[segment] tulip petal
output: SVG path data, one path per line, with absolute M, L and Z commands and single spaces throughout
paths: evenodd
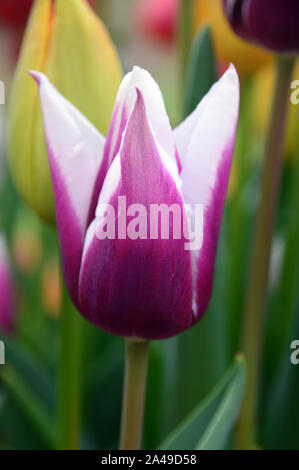
M 43 74 L 36 72 L 30 72 L 38 83 L 44 118 L 44 124 L 49 161 L 55 200 L 57 227 L 59 233 L 63 264 L 67 285 L 74 302 L 78 305 L 78 279 L 84 239 L 87 228 L 91 199 L 96 178 L 102 159 L 104 144 L 104 138 L 82 114 L 58 92 Z
M 82 262 L 79 286 L 81 312 L 92 322 L 109 332 L 123 336 L 147 339 L 170 337 L 191 326 L 193 320 L 192 311 L 192 277 L 190 252 L 185 250 L 183 238 L 176 239 L 172 235 L 173 221 L 170 217 L 169 239 L 162 239 L 159 232 L 157 239 L 153 239 L 149 217 L 151 204 L 176 204 L 183 216 L 183 202 L 179 186 L 178 170 L 175 163 L 166 153 L 158 141 L 147 117 L 145 104 L 141 92 L 137 92 L 138 97 L 125 129 L 120 149 L 109 170 L 99 200 L 99 206 L 107 202 L 118 214 L 120 198 L 125 197 L 126 209 L 123 205 L 115 224 L 115 239 L 109 238 L 99 239 L 97 229 L 98 220 L 94 220 L 87 233 Z M 142 235 L 141 224 L 144 229 L 144 213 L 136 211 L 141 218 L 138 227 L 139 235 L 135 240 L 127 234 L 128 226 L 125 221 L 125 231 L 121 237 L 118 232 L 123 230 L 121 218 L 133 204 L 142 205 L 146 213 L 146 221 L 145 230 Z M 130 223 L 135 217 L 131 212 L 127 218 Z
M 41 122 L 41 113 L 37 88 L 27 72 L 28 69 L 43 71 L 46 56 L 49 49 L 51 36 L 52 12 L 52 0 L 34 1 L 28 22 L 13 80 L 11 84 L 7 120 L 7 150 L 12 176 L 16 186 L 22 197 L 45 221 L 53 223 L 54 201 L 51 186 L 51 180 L 47 163 L 47 154 L 43 129 Z M 35 178 L 36 174 L 40 177 Z
M 119 89 L 113 114 L 107 137 L 104 153 L 103 164 L 99 172 L 94 194 L 90 220 L 92 220 L 104 179 L 111 163 L 119 151 L 122 135 L 124 131 L 129 117 L 134 107 L 136 100 L 136 87 L 142 92 L 144 98 L 147 115 L 152 127 L 158 142 L 167 154 L 177 162 L 177 159 L 172 131 L 160 89 L 157 83 L 147 71 L 136 66 L 123 79 Z
M 194 213 L 194 204 L 202 204 L 204 213 L 203 242 L 201 249 L 192 252 L 195 315 L 198 319 L 205 311 L 211 296 L 213 276 L 217 245 L 232 159 L 238 115 L 239 101 L 239 82 L 237 72 L 231 65 L 220 80 L 215 84 L 195 111 L 182 126 L 177 135 L 181 134 L 181 147 L 185 152 L 182 172 L 181 173 L 183 198 L 185 202 L 191 204 Z
M 181 163 L 182 167 L 184 166 L 191 137 L 197 125 L 209 99 L 210 93 L 212 94 L 213 86 L 208 93 L 204 96 L 195 109 L 181 124 L 174 129 L 173 133 L 176 146 L 179 155 L 179 159 Z

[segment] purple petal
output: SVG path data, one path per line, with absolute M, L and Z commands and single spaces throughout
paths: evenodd
M 41 101 L 44 118 L 44 124 L 49 161 L 55 200 L 56 215 L 64 272 L 68 289 L 74 302 L 78 305 L 78 281 L 84 240 L 87 227 L 93 190 L 97 174 L 101 165 L 104 145 L 104 138 L 76 108 L 64 98 L 57 91 L 43 74 L 36 72 L 31 72 L 39 87 Z
M 184 239 L 160 239 L 150 239 L 150 225 L 148 218 L 145 233 L 135 240 L 129 238 L 117 239 L 118 230 L 122 229 L 120 220 L 116 222 L 116 239 L 99 239 L 95 234 L 98 221 L 94 221 L 88 231 L 84 251 L 79 283 L 81 311 L 89 320 L 107 331 L 121 336 L 154 339 L 170 337 L 191 326 L 193 320 L 192 309 L 192 280 L 190 252 L 184 249 Z M 108 201 L 117 214 L 119 197 L 125 196 L 127 209 L 131 204 L 142 204 L 149 214 L 151 204 L 177 204 L 183 216 L 183 201 L 178 185 L 179 181 L 176 163 L 167 154 L 159 143 L 148 120 L 142 95 L 138 92 L 138 97 L 126 128 L 119 153 L 110 168 L 99 199 L 99 206 Z M 172 220 L 170 220 L 170 235 L 172 232 Z
M 238 117 L 239 97 L 239 82 L 237 72 L 231 65 L 220 80 L 215 84 L 195 111 L 181 127 L 181 136 L 185 136 L 181 141 L 181 148 L 185 151 L 181 175 L 182 181 L 182 191 L 185 202 L 191 204 L 194 213 L 194 204 L 202 204 L 204 213 L 203 242 L 201 249 L 192 252 L 195 315 L 197 320 L 204 313 L 208 305 L 212 291 L 213 275 L 218 239 L 231 165 Z M 187 143 L 187 134 L 190 143 Z
M 2 234 L 0 234 L 0 330 L 8 334 L 13 333 L 15 329 L 14 294 L 12 275 L 10 266 L 7 254 L 7 249 L 6 244 L 4 238 Z
M 176 161 L 175 146 L 171 128 L 161 92 L 159 86 L 147 71 L 136 66 L 124 77 L 119 89 L 110 127 L 108 133 L 104 151 L 103 165 L 100 170 L 98 176 L 93 197 L 93 201 L 90 218 L 92 220 L 99 196 L 107 171 L 113 160 L 119 151 L 121 143 L 122 135 L 124 131 L 129 117 L 134 107 L 136 100 L 136 87 L 140 90 L 144 98 L 147 115 L 154 132 L 156 138 L 158 142 L 167 154 Z

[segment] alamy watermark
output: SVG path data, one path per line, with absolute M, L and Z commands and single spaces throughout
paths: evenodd
M 203 239 L 203 233 L 204 213 L 203 204 L 185 204 L 181 205 L 176 203 L 169 205 L 164 203 L 158 204 L 150 204 L 147 206 L 137 203 L 131 204 L 127 206 L 126 196 L 119 196 L 116 211 L 110 203 L 99 204 L 96 214 L 97 220 L 95 231 L 97 238 L 101 240 L 108 239 L 112 240 L 117 239 L 121 240 L 128 239 L 135 240 L 139 239 L 164 240 L 172 239 L 175 240 L 185 240 L 184 246 L 185 250 L 198 250 L 202 247 Z
M 3 341 L 0 341 L 0 365 L 4 365 L 5 363 L 5 346 Z
M 299 363 L 299 340 L 293 340 L 290 345 L 290 349 L 292 349 L 293 350 L 290 356 L 290 361 L 292 365 L 298 365 Z

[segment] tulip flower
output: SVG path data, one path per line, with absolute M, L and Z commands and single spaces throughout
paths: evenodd
M 45 133 L 54 192 L 57 223 L 65 279 L 71 297 L 80 312 L 91 322 L 108 332 L 129 338 L 160 339 L 171 337 L 192 326 L 202 317 L 208 305 L 212 291 L 213 273 L 220 225 L 230 171 L 238 114 L 239 88 L 238 75 L 231 65 L 194 111 L 179 127 L 172 132 L 159 88 L 148 72 L 137 67 L 124 77 L 118 93 L 107 139 L 97 131 L 85 117 L 61 95 L 44 75 L 35 71 L 31 73 L 38 84 L 44 118 Z M 135 204 L 142 205 L 149 214 L 152 205 L 176 205 L 184 216 L 196 222 L 194 204 L 203 204 L 203 240 L 200 246 L 193 250 L 186 249 L 184 238 L 148 236 L 149 228 L 142 234 L 130 237 L 124 233 L 105 238 L 99 236 L 99 213 L 102 207 L 112 207 L 119 215 L 123 209 L 119 207 L 119 198 L 125 198 L 129 207 Z M 190 213 L 186 215 L 185 205 L 190 205 Z M 121 226 L 120 215 L 117 230 Z
M 11 270 L 8 257 L 6 243 L 3 234 L 0 234 L 0 331 L 10 334 L 14 332 L 15 328 L 14 303 L 14 293 L 12 277 Z
M 7 128 L 7 148 L 11 171 L 15 183 L 25 201 L 47 222 L 55 222 L 53 194 L 46 151 L 41 111 L 36 87 L 26 71 L 31 68 L 47 74 L 61 93 L 84 113 L 91 122 L 103 133 L 107 132 L 114 101 L 121 78 L 121 71 L 116 51 L 103 24 L 85 0 L 35 0 L 26 30 L 21 52 L 10 93 Z M 89 94 L 85 93 L 88 88 Z
M 296 54 L 299 52 L 298 17 L 299 17 L 299 4 L 297 0 L 262 0 L 264 1 L 256 0 L 222 0 L 225 13 L 233 29 L 238 35 L 247 40 L 261 45 L 279 53 Z
M 271 61 L 272 57 L 268 51 L 261 47 L 248 43 L 242 39 L 232 31 L 227 22 L 222 7 L 222 0 L 192 0 L 193 14 L 193 28 L 195 33 L 203 24 L 208 22 L 211 26 L 213 41 L 218 58 L 225 67 L 228 62 L 234 63 L 241 75 L 245 76 L 254 72 L 262 65 Z M 179 15 L 179 4 L 178 0 L 139 0 L 137 3 L 136 15 L 137 21 L 143 32 L 157 40 L 165 40 L 169 42 L 175 38 Z

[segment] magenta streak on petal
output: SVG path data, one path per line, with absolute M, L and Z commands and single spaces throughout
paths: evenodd
M 97 153 L 102 154 L 104 146 L 104 138 L 75 107 L 70 104 L 50 83 L 45 76 L 37 72 L 31 72 L 39 87 L 40 95 L 44 118 L 45 134 L 54 193 L 57 225 L 59 235 L 62 259 L 66 283 L 73 301 L 79 308 L 78 297 L 78 282 L 83 248 L 86 231 L 93 187 L 97 172 L 102 162 L 101 158 L 97 158 Z
M 219 236 L 224 205 L 227 189 L 234 146 L 235 136 L 234 134 L 227 146 L 223 151 L 224 156 L 220 158 L 220 164 L 217 171 L 217 175 L 215 184 L 213 188 L 211 198 L 209 204 L 204 209 L 204 223 L 203 244 L 197 260 L 197 280 L 196 282 L 198 310 L 194 319 L 197 322 L 204 314 L 208 306 L 211 296 L 213 284 L 214 270 L 217 251 L 218 240 Z
M 8 266 L 4 263 L 1 262 L 0 271 L 0 330 L 8 334 L 13 334 L 15 330 L 15 322 L 14 301 L 13 284 L 12 277 Z
M 160 339 L 173 336 L 190 327 L 192 323 L 192 280 L 190 252 L 184 249 L 185 239 L 149 240 L 149 224 L 147 230 L 148 239 L 99 240 L 94 235 L 83 257 L 79 284 L 81 312 L 91 321 L 106 331 L 122 336 L 149 339 Z M 174 181 L 163 164 L 147 120 L 143 99 L 140 93 L 128 123 L 120 152 L 121 164 L 121 180 L 109 202 L 117 209 L 118 196 L 127 196 L 127 206 L 134 203 L 144 204 L 149 211 L 149 205 L 165 203 L 169 205 L 177 203 L 183 212 L 183 201 Z M 172 221 L 170 221 L 170 233 L 172 233 Z
M 91 203 L 89 215 L 89 225 L 95 217 L 95 213 L 100 193 L 108 170 L 112 162 L 119 151 L 121 143 L 122 135 L 126 126 L 128 118 L 128 111 L 125 105 L 123 105 L 119 122 L 118 123 L 119 115 L 119 106 L 120 105 L 116 104 L 113 114 L 104 148 L 102 164 L 99 169 L 95 184 L 92 198 Z

